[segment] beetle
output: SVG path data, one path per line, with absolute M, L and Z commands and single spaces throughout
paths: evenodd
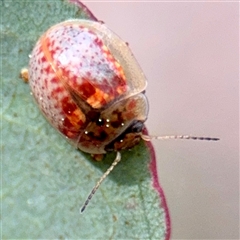
M 43 34 L 37 42 L 31 54 L 28 70 L 23 69 L 21 73 L 23 79 L 29 80 L 30 87 L 37 104 L 45 117 L 69 142 L 82 151 L 93 155 L 96 160 L 101 160 L 103 155 L 110 151 L 116 151 L 116 157 L 109 169 L 105 172 L 88 197 L 81 210 L 82 213 L 101 183 L 121 159 L 120 151 L 124 149 L 130 149 L 142 140 L 149 141 L 153 138 L 162 139 L 172 138 L 181 139 L 218 140 L 217 138 L 194 137 L 185 135 L 181 136 L 170 136 L 156 137 L 143 134 L 144 123 L 148 114 L 148 101 L 145 93 L 147 81 L 145 76 L 127 44 L 101 22 L 81 19 L 73 19 L 54 25 Z

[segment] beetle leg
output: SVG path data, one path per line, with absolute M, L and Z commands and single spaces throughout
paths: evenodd
M 27 68 L 23 68 L 22 70 L 21 68 L 20 77 L 21 79 L 22 77 L 22 80 L 26 83 L 28 83 L 29 79 L 29 75 L 28 70 Z
M 92 158 L 96 161 L 102 161 L 102 160 L 104 156 L 104 154 L 91 154 Z

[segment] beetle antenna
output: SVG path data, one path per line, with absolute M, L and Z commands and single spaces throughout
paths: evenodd
M 172 139 L 180 139 L 201 140 L 212 141 L 216 141 L 220 140 L 219 138 L 205 137 L 201 137 L 186 135 L 177 135 L 161 136 L 151 136 L 142 134 L 141 136 L 143 140 L 147 141 L 151 141 L 153 139 L 161 140 Z
M 83 212 L 86 208 L 93 196 L 103 181 L 109 174 L 120 161 L 121 160 L 121 156 L 120 152 L 117 152 L 116 157 L 112 164 L 102 176 L 92 190 L 88 196 L 85 202 L 81 208 L 80 211 L 80 213 L 84 213 Z

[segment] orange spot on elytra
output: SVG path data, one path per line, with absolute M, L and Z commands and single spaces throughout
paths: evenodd
M 95 94 L 96 90 L 94 86 L 88 82 L 88 80 L 83 79 L 83 83 L 79 86 L 79 91 L 84 99 L 88 99 L 89 98 Z
M 66 116 L 64 123 L 64 125 L 70 129 L 73 128 L 76 130 L 79 130 L 86 119 L 85 120 L 85 116 L 83 113 L 77 106 L 74 102 L 70 102 L 72 101 L 67 97 L 62 100 L 62 109 Z M 65 122 L 66 120 L 66 124 Z

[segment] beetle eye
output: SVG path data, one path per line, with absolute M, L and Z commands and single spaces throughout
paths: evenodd
M 137 122 L 134 122 L 132 126 L 130 127 L 130 131 L 128 132 L 137 133 L 141 132 L 144 126 L 143 122 L 139 121 L 135 121 Z

